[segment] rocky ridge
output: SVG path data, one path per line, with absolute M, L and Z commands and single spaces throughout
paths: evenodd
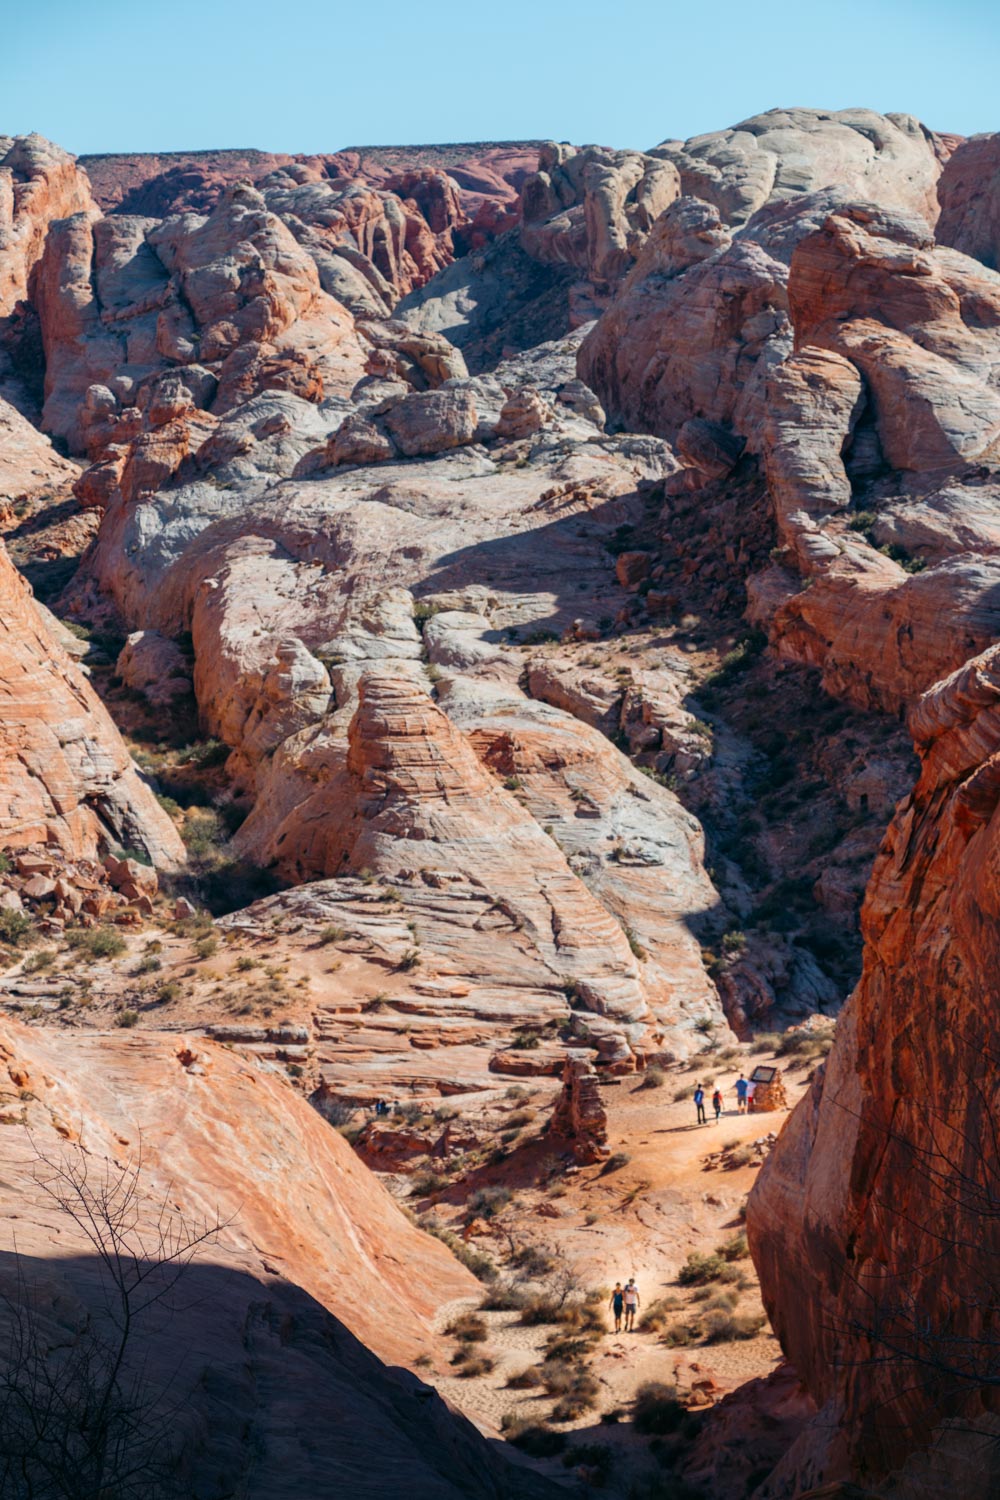
M 867 895 L 865 968 L 828 1063 L 765 1165 L 749 1217 L 767 1308 L 822 1415 L 757 1492 L 775 1499 L 816 1482 L 862 1477 L 889 1493 L 931 1493 L 959 1452 L 945 1380 L 905 1393 L 920 1352 L 906 1323 L 877 1375 L 833 1360 L 830 1326 L 854 1354 L 873 1333 L 859 1324 L 874 1275 L 891 1277 L 906 1306 L 934 1228 L 897 1208 L 925 1165 L 939 1210 L 959 1183 L 970 1230 L 987 1183 L 951 1155 L 915 1162 L 928 1074 L 935 1099 L 987 1050 L 992 744 L 990 720 L 1000 399 L 994 143 L 937 136 L 906 115 L 789 110 L 645 153 L 545 145 L 514 209 L 459 260 L 467 212 L 454 181 L 408 163 L 404 180 L 332 176 L 327 163 L 279 162 L 251 183 L 177 183 L 203 198 L 167 215 L 99 214 L 78 168 L 41 142 L 13 143 L 4 160 L 26 179 L 4 241 L 18 298 L 3 327 L 13 395 L 30 410 L 30 324 L 36 319 L 46 368 L 42 427 L 88 462 L 76 480 L 26 437 L 13 500 L 37 505 L 35 477 L 69 484 L 98 533 L 59 608 L 130 636 L 118 670 L 138 695 L 159 689 L 162 660 L 181 698 L 191 680 L 204 732 L 224 746 L 225 782 L 212 805 L 235 831 L 225 854 L 267 870 L 287 888 L 224 918 L 226 940 L 263 947 L 273 926 L 287 927 L 297 962 L 336 952 L 303 1036 L 230 1034 L 235 1045 L 281 1047 L 320 1104 L 407 1093 L 417 1099 L 486 1095 L 502 1076 L 555 1078 L 569 1055 L 604 1079 L 694 1059 L 777 1009 L 836 1011 L 846 971 L 818 931 L 827 912 L 849 933 L 867 859 L 907 769 L 890 721 L 909 714 L 924 770 L 887 834 Z M 92 855 L 101 841 L 89 768 L 56 760 L 48 741 L 41 777 L 60 786 L 15 833 Z M 799 829 L 815 802 L 780 824 L 766 804 L 791 779 L 800 736 L 815 774 L 800 803 L 836 784 L 854 818 L 808 847 Z M 949 1140 L 980 1139 L 984 1129 L 978 1085 L 942 1118 Z M 15 584 L 16 641 L 29 680 L 47 646 Z M 936 1316 L 959 1287 L 953 1259 L 919 1289 L 920 1313 Z M 103 729 L 114 774 L 140 799 L 114 731 Z M 808 691 L 845 715 L 801 723 Z M 958 1335 L 973 1344 L 984 1331 L 973 1304 Z M 887 1403 L 901 1420 L 890 1438 L 873 1421 Z M 933 1461 L 912 1434 L 942 1430 Z M 763 724 L 792 705 L 797 724 Z

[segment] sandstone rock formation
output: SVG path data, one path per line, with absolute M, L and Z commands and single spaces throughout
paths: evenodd
M 39 1174 L 51 1182 L 54 1165 L 87 1152 L 91 1183 L 122 1170 L 135 1186 L 134 1219 L 148 1244 L 166 1197 L 172 1222 L 223 1223 L 221 1233 L 198 1251 L 170 1317 L 147 1323 L 128 1371 L 147 1390 L 171 1396 L 168 1453 L 176 1455 L 191 1495 L 218 1496 L 239 1482 L 251 1496 L 289 1496 L 341 1481 L 355 1495 L 374 1496 L 403 1483 L 417 1495 L 430 1497 L 546 1495 L 551 1487 L 527 1472 L 516 1476 L 471 1427 L 411 1374 L 391 1367 L 432 1351 L 431 1320 L 441 1305 L 476 1288 L 476 1282 L 439 1242 L 413 1227 L 337 1133 L 274 1075 L 206 1041 L 153 1033 L 68 1039 L 5 1023 L 0 1041 L 0 1105 L 5 1123 L 5 1176 L 12 1187 L 4 1212 L 43 1318 L 59 1318 L 63 1343 L 80 1338 L 88 1315 L 99 1318 L 103 1298 L 94 1246 L 38 1186 L 39 1151 L 48 1160 Z M 5 1292 L 16 1288 L 14 1255 L 5 1248 L 0 1273 Z
M 184 859 L 183 847 L 173 826 L 136 770 L 114 725 L 77 665 L 71 662 L 48 632 L 26 586 L 0 546 L 0 678 L 2 697 L 0 720 L 0 845 L 8 848 L 49 841 L 71 855 L 93 855 L 101 845 L 115 839 L 125 846 L 145 849 L 155 863 L 171 869 Z
M 587 1059 L 567 1058 L 563 1068 L 562 1089 L 556 1103 L 550 1126 L 551 1134 L 570 1140 L 576 1160 L 582 1164 L 598 1161 L 610 1154 L 607 1144 L 607 1117 L 600 1097 L 598 1075 Z
M 49 226 L 56 221 L 77 213 L 98 217 L 87 178 L 70 154 L 35 134 L 24 137 L 0 136 L 0 319 L 6 317 L 27 294 L 31 275 L 43 253 Z
M 867 944 L 863 979 L 839 1021 L 834 1051 L 778 1142 L 750 1200 L 747 1223 L 766 1301 L 776 1329 L 822 1414 L 788 1456 L 783 1471 L 812 1481 L 865 1471 L 876 1480 L 900 1468 L 907 1493 L 932 1494 L 961 1461 L 960 1429 L 991 1435 L 996 1422 L 988 1392 L 991 1339 L 987 1311 L 996 1253 L 995 1163 L 988 1147 L 992 1064 L 996 809 L 998 662 L 993 648 L 967 663 L 921 698 L 910 717 L 922 761 L 920 782 L 893 819 L 873 874 L 863 917 Z M 992 1461 L 982 1448 L 976 1465 L 962 1471 L 970 1494 L 986 1496 L 997 1483 Z
M 555 1126 L 592 1162 L 601 1154 L 599 1080 L 692 1058 L 776 1015 L 834 1014 L 857 972 L 849 931 L 872 853 L 907 768 L 899 720 L 909 712 L 924 770 L 888 833 L 866 901 L 866 965 L 829 1063 L 772 1153 L 750 1208 L 750 1232 L 776 1328 L 821 1413 L 759 1493 L 771 1500 L 854 1477 L 913 1496 L 941 1493 L 961 1439 L 951 1419 L 992 1422 L 985 1397 L 949 1406 L 950 1369 L 922 1364 L 926 1333 L 955 1302 L 954 1338 L 979 1351 L 991 1336 L 964 1245 L 991 1238 L 975 1217 L 991 1186 L 978 1142 L 987 1134 L 1000 518 L 1000 324 L 995 136 L 958 144 L 899 114 L 783 110 L 646 153 L 575 147 L 250 156 L 95 164 L 102 218 L 77 164 L 38 141 L 3 146 L 18 182 L 0 232 L 3 302 L 0 517 L 21 563 L 54 492 L 98 534 L 57 609 L 120 631 L 116 694 L 136 718 L 195 695 L 201 733 L 222 742 L 204 816 L 239 830 L 212 858 L 262 868 L 274 893 L 224 917 L 220 932 L 255 965 L 277 941 L 304 973 L 295 1014 L 254 1016 L 198 983 L 213 1044 L 185 1032 L 177 1076 L 163 1036 L 86 1042 L 108 1073 L 106 1115 L 151 1057 L 194 1101 L 178 1150 L 198 1183 L 199 1153 L 226 1130 L 203 1096 L 207 1077 L 238 1099 L 266 1177 L 273 1160 L 248 1089 L 279 1113 L 291 1083 L 332 1116 L 353 1101 L 497 1097 L 516 1076 L 550 1096 L 566 1080 Z M 0 778 L 0 845 L 58 845 L 73 868 L 114 840 L 174 860 L 180 849 L 81 674 L 61 658 L 10 568 L 0 578 L 13 699 Z M 422 1348 L 403 1273 L 363 1244 L 325 1270 L 280 1183 L 252 1205 L 243 1272 L 263 1246 L 298 1287 L 328 1309 L 363 1262 L 359 1336 L 384 1353 L 368 1302 L 385 1303 Z M 68 921 L 80 916 L 54 862 L 6 878 L 0 903 Z M 392 1143 L 367 1130 L 367 1157 L 396 1171 L 451 1146 L 424 1127 Z M 95 919 L 146 899 L 140 866 L 122 860 L 97 880 Z M 303 1122 L 298 1097 L 280 1149 L 338 1178 L 346 1168 Z M 82 474 L 31 427 L 34 330 L 44 348 L 45 428 L 90 462 Z M 808 1405 L 790 1378 L 781 1388 L 789 1439 Z M 322 1196 L 307 1206 L 322 1235 L 341 1236 L 342 1221 Z M 845 818 L 814 828 L 817 807 L 836 782 Z M 158 1139 L 164 1125 L 155 1098 L 133 1109 Z M 914 1430 L 941 1437 L 931 1457 L 918 1455 Z M 934 1238 L 951 1211 L 959 1245 Z M 52 1050 L 53 1090 L 71 1066 Z M 227 1184 L 245 1170 L 223 1152 Z

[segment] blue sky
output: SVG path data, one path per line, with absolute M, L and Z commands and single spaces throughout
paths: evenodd
M 368 5 L 330 0 L 158 0 L 40 0 L 7 8 L 0 29 L 0 134 L 37 130 L 77 153 L 251 146 L 299 153 L 354 145 L 543 137 L 639 147 L 722 127 L 766 108 L 796 104 L 833 109 L 854 105 L 913 113 L 935 128 L 964 134 L 999 129 L 1000 24 L 994 0 L 837 0 L 836 4 L 791 0 L 624 0 L 606 3 L 517 0 L 481 7 L 455 0 L 380 0 Z

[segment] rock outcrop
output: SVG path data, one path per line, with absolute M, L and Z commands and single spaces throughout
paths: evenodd
M 12 313 L 17 303 L 27 298 L 30 278 L 44 251 L 47 234 L 53 222 L 78 213 L 98 218 L 86 175 L 78 166 L 75 157 L 36 134 L 23 137 L 0 136 L 0 320 Z
M 575 1158 L 580 1164 L 589 1164 L 604 1159 L 610 1154 L 607 1144 L 607 1115 L 600 1097 L 599 1080 L 596 1070 L 587 1059 L 566 1058 L 562 1075 L 562 1089 L 557 1099 L 550 1124 L 550 1134 L 570 1141 Z
M 108 1303 L 92 1241 L 38 1185 L 86 1154 L 88 1183 L 122 1178 L 132 1192 L 124 1235 L 154 1246 L 159 1223 L 178 1235 L 178 1224 L 223 1226 L 196 1251 L 166 1318 L 139 1318 L 125 1366 L 144 1393 L 171 1404 L 161 1458 L 175 1461 L 187 1494 L 217 1498 L 239 1485 L 249 1497 L 291 1497 L 334 1484 L 371 1499 L 402 1486 L 426 1500 L 547 1495 L 552 1487 L 529 1472 L 515 1471 L 421 1381 L 398 1366 L 436 1357 L 431 1323 L 442 1305 L 475 1291 L 477 1283 L 441 1243 L 412 1226 L 343 1139 L 277 1075 L 212 1043 L 175 1034 L 62 1036 L 5 1023 L 0 1036 L 0 1108 L 5 1125 L 6 1228 L 18 1251 L 0 1256 L 4 1294 L 29 1283 L 42 1329 L 58 1319 L 61 1348 L 74 1348 L 92 1318 L 99 1324 Z
M 0 547 L 0 846 L 13 848 L 49 841 L 71 856 L 89 856 L 111 841 L 145 850 L 155 864 L 172 869 L 184 860 L 183 847 L 173 825 L 137 772 L 110 717 L 79 668 L 64 653 L 47 630 L 28 589 Z
M 768 1311 L 785 1348 L 821 1411 L 778 1470 L 786 1488 L 862 1473 L 877 1483 L 896 1473 L 896 1493 L 936 1495 L 959 1473 L 968 1494 L 985 1497 L 995 1489 L 992 1313 L 998 1236 L 993 1126 L 996 935 L 1000 726 L 1000 661 L 993 647 L 932 688 L 915 706 L 909 719 L 922 760 L 920 781 L 895 814 L 872 875 L 863 915 L 866 949 L 863 979 L 839 1020 L 834 1050 L 772 1151 L 749 1201 L 748 1229 Z M 973 1462 L 962 1435 L 982 1433 Z

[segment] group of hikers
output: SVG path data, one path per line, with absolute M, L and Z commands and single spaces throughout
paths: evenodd
M 754 1109 L 755 1082 L 747 1080 L 741 1072 L 735 1086 L 738 1114 L 751 1113 Z M 707 1123 L 705 1104 L 706 1093 L 702 1083 L 697 1083 L 693 1097 L 697 1114 L 697 1123 L 702 1124 Z M 724 1096 L 718 1085 L 716 1085 L 711 1100 L 716 1123 L 720 1118 L 723 1111 Z
M 634 1278 L 630 1278 L 624 1288 L 620 1282 L 616 1283 L 612 1293 L 609 1305 L 613 1314 L 616 1334 L 621 1332 L 623 1316 L 625 1323 L 625 1331 L 633 1331 L 637 1314 L 640 1306 L 640 1297 Z

